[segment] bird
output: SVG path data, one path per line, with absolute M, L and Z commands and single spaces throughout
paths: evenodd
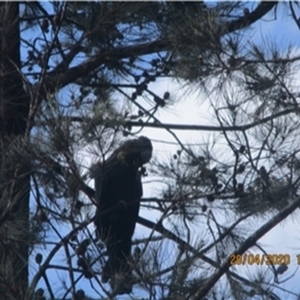
M 145 170 L 143 166 L 151 160 L 153 148 L 150 139 L 141 135 L 139 138 L 128 140 L 115 150 L 107 160 L 93 167 L 92 174 L 95 184 L 95 196 L 97 207 L 94 220 L 97 238 L 105 242 L 108 258 L 102 272 L 102 282 L 106 283 L 110 280 L 112 288 L 115 288 L 116 278 L 126 275 L 127 281 L 131 274 L 131 268 L 128 262 L 131 256 L 131 249 L 132 239 L 139 212 L 140 204 L 140 200 L 143 194 L 141 178 L 141 170 Z M 123 286 L 120 293 L 130 293 L 133 286 L 127 285 L 127 287 Z

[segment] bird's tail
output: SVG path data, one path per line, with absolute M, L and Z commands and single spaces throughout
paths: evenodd
M 131 272 L 131 267 L 126 258 L 124 257 L 120 258 L 122 257 L 117 258 L 110 255 L 103 269 L 102 276 L 102 282 L 104 283 L 108 282 L 108 280 L 112 279 L 112 278 L 115 274 L 119 274 L 121 273 L 126 274 L 130 274 Z
M 116 294 L 126 294 L 131 293 L 133 285 L 131 278 L 132 269 L 128 262 L 124 257 L 121 259 L 117 259 L 113 258 L 110 256 L 103 269 L 102 276 L 102 282 L 106 284 L 109 280 L 113 290 L 114 290 Z

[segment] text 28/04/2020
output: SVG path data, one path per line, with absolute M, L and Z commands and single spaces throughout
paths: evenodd
M 290 259 L 290 255 L 288 254 L 231 254 L 229 260 L 229 264 L 232 265 L 255 265 L 253 264 L 260 265 L 280 265 L 282 264 L 289 265 L 291 261 Z M 297 255 L 298 265 L 300 262 L 300 255 Z

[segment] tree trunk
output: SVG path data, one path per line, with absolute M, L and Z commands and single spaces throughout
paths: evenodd
M 28 285 L 28 261 L 29 251 L 27 239 L 29 232 L 29 200 L 30 178 L 25 172 L 24 168 L 20 167 L 17 161 L 10 164 L 9 155 L 11 147 L 15 147 L 15 140 L 23 141 L 26 137 L 26 129 L 29 107 L 29 99 L 25 92 L 21 74 L 20 51 L 20 33 L 19 10 L 19 3 L 15 2 L 5 2 L 0 4 L 0 91 L 0 294 L 1 299 L 23 299 Z

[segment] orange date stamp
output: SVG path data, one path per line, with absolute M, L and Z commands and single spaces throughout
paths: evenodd
M 229 258 L 229 264 L 232 265 L 279 265 L 283 264 L 288 265 L 290 264 L 290 255 L 288 254 L 231 254 Z

